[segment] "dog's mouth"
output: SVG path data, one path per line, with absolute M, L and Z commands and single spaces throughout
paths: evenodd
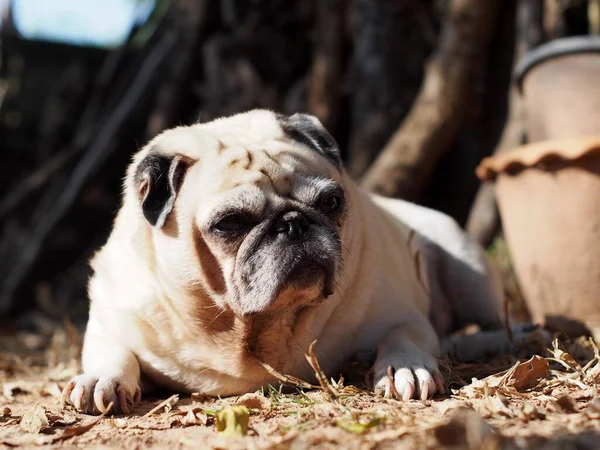
M 319 303 L 334 293 L 335 279 L 335 262 L 331 260 L 314 258 L 307 255 L 297 256 L 291 261 L 284 262 L 270 273 L 270 283 L 253 280 L 239 289 L 236 302 L 242 315 L 261 313 L 271 313 L 277 310 L 304 306 L 308 304 L 314 304 Z
M 316 285 L 322 285 L 321 296 L 326 298 L 333 294 L 334 276 L 334 269 L 333 264 L 327 264 L 308 258 L 303 258 L 293 267 L 283 285 L 281 291 L 288 287 L 299 291 L 311 288 Z

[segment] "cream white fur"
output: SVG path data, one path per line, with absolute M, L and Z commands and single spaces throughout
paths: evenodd
M 110 400 L 116 400 L 123 411 L 132 409 L 122 399 L 135 403 L 141 372 L 165 386 L 182 391 L 197 391 L 212 395 L 230 395 L 253 391 L 276 381 L 255 361 L 242 354 L 243 343 L 233 330 L 227 339 L 208 335 L 198 324 L 197 318 L 182 306 L 198 301 L 180 286 L 194 282 L 202 289 L 203 281 L 187 243 L 152 228 L 143 217 L 133 180 L 135 167 L 152 148 L 159 147 L 164 154 L 182 154 L 200 162 L 190 172 L 210 193 L 226 160 L 241 151 L 267 151 L 279 158 L 282 169 L 292 174 L 297 170 L 337 178 L 345 190 L 348 212 L 342 234 L 344 266 L 334 295 L 295 317 L 276 318 L 263 333 L 265 346 L 270 346 L 279 371 L 310 380 L 314 376 L 303 355 L 315 338 L 318 357 L 325 371 L 332 375 L 353 355 L 376 354 L 372 375 L 374 388 L 389 395 L 395 387 L 402 398 L 427 397 L 444 388 L 435 361 L 439 354 L 439 340 L 430 318 L 433 307 L 441 314 L 442 335 L 449 332 L 464 308 L 477 311 L 484 324 L 495 323 L 502 293 L 483 251 L 469 241 L 452 219 L 438 212 L 402 201 L 382 198 L 365 193 L 350 178 L 317 153 L 286 139 L 273 112 L 258 110 L 188 127 L 181 127 L 162 133 L 135 156 L 126 178 L 124 200 L 109 240 L 92 261 L 94 275 L 89 285 L 90 315 L 83 352 L 84 377 L 75 378 L 65 391 L 66 400 L 84 411 L 97 412 Z M 180 223 L 192 222 L 210 209 L 211 199 L 185 191 L 176 202 L 175 213 Z M 469 290 L 465 306 L 454 308 L 448 294 L 453 280 Z M 227 306 L 226 296 L 212 296 L 216 314 Z M 93 402 L 81 393 L 102 392 L 102 398 Z M 393 388 L 388 382 L 388 365 L 395 373 Z M 192 231 L 182 225 L 178 233 L 186 235 Z M 476 319 L 477 314 L 464 314 L 465 320 Z M 182 264 L 169 264 L 177 256 Z M 229 149 L 222 155 L 218 152 L 221 147 Z M 439 283 L 444 271 L 444 287 Z

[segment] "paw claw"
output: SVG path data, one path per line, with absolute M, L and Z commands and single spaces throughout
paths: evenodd
M 96 408 L 99 412 L 103 414 L 107 412 L 106 411 L 107 406 L 104 401 L 104 391 L 100 390 L 95 390 L 94 395 L 94 403 Z
M 438 371 L 433 371 L 433 376 L 437 390 L 442 395 L 446 393 L 445 384 L 445 382 L 442 376 Z
M 426 381 L 422 381 L 420 385 L 420 399 L 423 401 L 428 399 L 429 397 L 429 383 Z
M 112 402 L 114 412 L 130 413 L 135 405 L 138 404 L 141 398 L 141 392 L 138 385 L 133 388 L 129 388 L 126 380 L 117 380 L 110 377 L 103 377 L 95 378 L 84 374 L 75 377 L 67 384 L 63 390 L 62 397 L 63 404 L 70 404 L 74 406 L 77 411 L 89 414 L 106 414 L 108 412 L 108 407 Z
M 118 401 L 121 409 L 124 413 L 130 413 L 133 407 L 133 399 L 131 395 L 126 390 L 121 387 L 120 386 L 117 390 Z
M 403 400 L 417 399 L 426 400 L 430 398 L 437 392 L 445 394 L 444 381 L 437 368 L 437 360 L 427 353 L 417 354 L 403 354 L 397 355 L 393 358 L 386 358 L 376 362 L 373 368 L 374 376 L 374 389 L 376 394 Z
M 74 380 L 70 380 L 64 388 L 62 393 L 61 400 L 61 404 L 64 406 L 69 403 L 69 397 L 74 388 L 76 384 Z

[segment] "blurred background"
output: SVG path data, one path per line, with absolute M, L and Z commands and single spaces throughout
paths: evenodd
M 89 257 L 106 239 L 120 203 L 121 182 L 131 155 L 154 135 L 171 126 L 192 123 L 259 107 L 286 113 L 306 111 L 317 115 L 338 141 L 349 172 L 366 188 L 385 195 L 405 198 L 449 213 L 486 248 L 502 270 L 514 317 L 528 317 L 512 272 L 493 194 L 474 173 L 482 158 L 520 145 L 527 140 L 513 70 L 522 56 L 544 43 L 564 37 L 598 34 L 600 6 L 596 0 L 57 0 L 0 0 L 0 334 L 16 327 L 45 329 L 68 316 L 75 324 L 84 324 L 88 305 L 86 290 Z

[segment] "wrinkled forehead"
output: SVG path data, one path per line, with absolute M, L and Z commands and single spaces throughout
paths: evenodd
M 185 190 L 190 191 L 206 206 L 235 202 L 252 203 L 263 201 L 265 197 L 274 196 L 284 198 L 297 194 L 308 197 L 310 193 L 340 181 L 341 175 L 339 169 L 318 153 L 289 138 L 273 115 L 259 113 L 250 115 L 229 117 L 204 124 L 176 128 L 168 131 L 154 141 L 154 145 L 160 148 L 161 153 L 181 154 L 196 161 L 189 169 L 184 186 Z
M 297 151 L 293 144 L 280 141 L 270 141 L 245 147 L 224 147 L 219 150 L 219 157 L 215 160 L 200 166 L 197 173 L 206 189 L 203 196 L 204 206 L 208 209 L 239 205 L 255 210 L 264 207 L 265 202 L 278 204 L 282 200 L 315 198 L 323 191 L 339 185 L 339 172 L 309 152 Z

